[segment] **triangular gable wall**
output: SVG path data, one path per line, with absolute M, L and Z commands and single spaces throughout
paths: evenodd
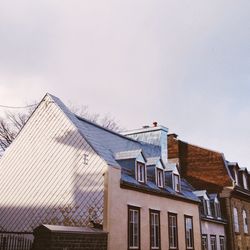
M 104 186 L 103 173 L 107 165 L 95 152 L 79 132 L 77 128 L 69 117 L 69 115 L 74 116 L 69 110 L 67 115 L 50 95 L 46 95 L 15 140 L 5 153 L 0 162 L 0 230 L 13 231 L 31 231 L 41 223 L 64 225 L 81 226 L 87 225 L 92 221 L 96 223 L 102 223 L 103 217 L 103 210 Z

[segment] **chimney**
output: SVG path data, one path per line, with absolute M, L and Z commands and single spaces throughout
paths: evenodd
M 174 133 L 170 133 L 172 134 L 168 134 L 168 138 L 171 139 L 177 139 L 178 137 L 178 135 Z
M 158 125 L 158 123 L 157 122 L 153 122 L 153 126 L 152 127 L 146 126 L 144 126 L 140 129 L 133 130 L 124 132 L 122 134 L 133 139 L 147 143 L 159 146 L 161 147 L 161 157 L 164 163 L 167 163 L 168 152 L 167 145 L 167 140 L 168 128 Z

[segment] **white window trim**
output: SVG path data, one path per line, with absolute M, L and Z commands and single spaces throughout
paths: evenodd
M 175 173 L 172 173 L 172 177 L 173 189 L 177 192 L 181 192 L 181 186 L 180 179 L 180 175 Z M 175 181 L 175 176 L 179 177 L 178 178 L 178 183 L 179 187 L 178 189 Z
M 239 185 L 238 174 L 237 170 L 234 168 L 234 172 L 235 180 L 236 185 Z
M 147 173 L 146 164 L 141 162 L 136 161 L 135 168 L 136 176 L 136 180 L 141 183 L 146 183 L 147 179 Z M 145 169 L 141 172 L 143 172 L 142 176 L 141 173 L 139 176 L 139 170 L 142 170 L 140 169 Z M 139 180 L 139 177 L 143 177 L 141 178 Z
M 243 173 L 243 184 L 244 188 L 248 190 L 248 185 L 246 173 Z
M 244 233 L 247 234 L 248 234 L 248 221 L 247 214 L 245 209 L 243 209 L 242 213 L 243 219 L 243 223 Z
M 234 207 L 233 210 L 233 216 L 234 228 L 234 232 L 239 233 L 239 223 L 238 212 L 237 208 Z
M 164 170 L 160 168 L 158 168 L 156 167 L 155 171 L 156 183 L 158 187 L 163 188 L 164 186 L 164 179 L 165 181 L 164 176 Z M 162 176 L 160 177 L 159 178 L 159 173 L 162 173 L 160 175 Z M 161 179 L 161 181 L 158 180 Z

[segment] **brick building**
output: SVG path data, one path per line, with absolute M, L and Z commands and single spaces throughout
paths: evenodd
M 172 134 L 168 136 L 168 156 L 169 160 L 178 164 L 181 174 L 192 184 L 195 189 L 200 190 L 206 189 L 208 193 L 216 193 L 221 203 L 222 214 L 227 220 L 226 230 L 227 240 L 227 250 L 246 250 L 250 249 L 249 221 L 250 215 L 250 191 L 249 172 L 244 168 L 240 168 L 237 163 L 234 163 L 227 161 L 222 153 L 207 149 L 179 140 L 177 134 Z

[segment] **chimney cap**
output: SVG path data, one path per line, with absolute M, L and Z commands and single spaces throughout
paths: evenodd
M 173 133 L 169 134 L 168 133 L 168 137 L 176 139 L 178 136 L 177 134 Z
M 153 127 L 157 127 L 158 124 L 155 120 L 153 123 Z

